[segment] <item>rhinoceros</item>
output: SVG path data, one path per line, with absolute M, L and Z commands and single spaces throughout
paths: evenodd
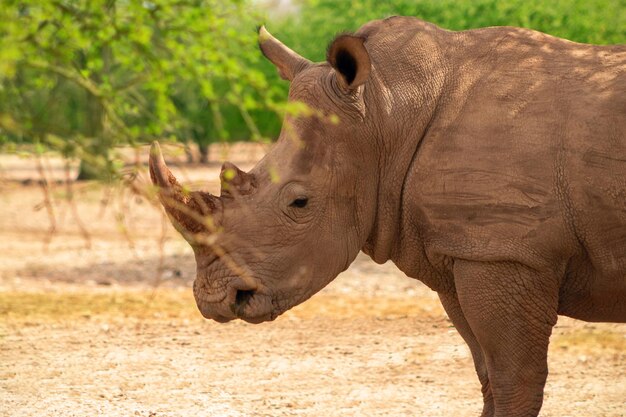
M 366 23 L 355 33 L 338 35 L 329 45 L 326 62 L 314 63 L 297 54 L 260 27 L 259 48 L 290 84 L 289 102 L 305 103 L 308 110 L 286 114 L 279 138 L 267 154 L 248 174 L 227 161 L 222 168 L 220 197 L 204 192 L 187 192 L 166 167 L 157 144 L 152 147 L 149 172 L 173 224 L 192 245 L 197 263 L 194 293 L 201 315 L 222 323 L 237 318 L 253 323 L 268 321 L 312 296 L 348 267 L 361 250 L 379 264 L 391 260 L 409 277 L 420 280 L 438 294 L 448 316 L 471 350 L 484 398 L 483 416 L 536 416 L 541 408 L 546 377 L 548 340 L 559 314 L 587 321 L 626 322 L 626 46 L 598 46 L 575 43 L 523 28 L 499 27 L 453 32 L 414 18 L 396 17 Z

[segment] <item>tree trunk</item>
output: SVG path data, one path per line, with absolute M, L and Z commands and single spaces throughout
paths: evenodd
M 104 110 L 98 98 L 91 95 L 87 95 L 86 118 L 86 127 L 85 132 L 87 136 L 91 141 L 88 151 L 92 156 L 91 161 L 81 160 L 77 180 L 108 180 L 109 175 L 106 164 L 102 165 L 92 161 L 107 161 L 108 146 L 105 143 L 103 136 L 102 138 L 104 117 Z M 104 159 L 98 158 L 104 155 Z
M 88 151 L 93 157 L 91 161 L 81 160 L 77 180 L 109 180 L 110 175 L 107 168 L 106 163 L 104 165 L 92 162 L 96 160 L 101 161 L 108 161 L 108 145 L 103 137 L 104 113 L 104 109 L 99 98 L 87 93 L 86 101 L 85 128 L 85 134 L 91 141 Z
M 208 164 L 209 160 L 209 144 L 206 143 L 198 144 L 200 156 L 200 163 L 203 164 Z
M 94 180 L 111 181 L 111 172 L 110 159 L 108 153 L 113 145 L 110 139 L 105 136 L 104 128 L 106 115 L 104 107 L 102 103 L 102 98 L 86 92 L 85 135 L 91 141 L 88 151 L 92 157 L 90 161 L 81 160 L 77 180 Z M 96 85 L 100 85 L 102 81 L 102 74 L 109 74 L 113 60 L 112 50 L 109 44 L 103 44 L 100 49 L 100 53 L 103 62 L 102 73 L 94 73 L 91 78 Z M 106 4 L 106 10 L 109 15 L 115 13 L 115 0 L 108 0 Z M 79 57 L 79 63 L 81 67 L 86 67 L 86 57 L 83 55 Z

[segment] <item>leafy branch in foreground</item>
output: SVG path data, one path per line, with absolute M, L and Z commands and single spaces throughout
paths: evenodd
M 120 171 L 114 150 L 119 145 L 144 143 L 157 138 L 192 138 L 204 144 L 217 139 L 229 139 L 232 131 L 225 123 L 225 113 L 238 113 L 247 134 L 259 138 L 263 135 L 249 113 L 266 107 L 268 84 L 263 73 L 254 69 L 254 64 L 260 57 L 256 45 L 256 16 L 245 1 L 201 0 L 194 1 L 160 0 L 145 2 L 130 2 L 111 0 L 0 0 L 0 98 L 0 140 L 5 144 L 35 144 L 60 152 L 64 157 L 82 159 L 81 177 L 110 179 Z

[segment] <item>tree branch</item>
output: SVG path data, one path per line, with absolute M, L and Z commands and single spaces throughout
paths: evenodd
M 24 61 L 24 64 L 30 67 L 43 70 L 49 71 L 59 75 L 66 79 L 75 83 L 87 91 L 94 96 L 101 98 L 103 95 L 98 86 L 88 79 L 75 72 L 59 66 L 41 61 Z

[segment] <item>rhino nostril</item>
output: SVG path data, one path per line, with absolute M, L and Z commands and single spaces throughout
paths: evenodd
M 236 304 L 241 305 L 245 305 L 254 294 L 255 290 L 237 290 L 236 297 Z
M 238 317 L 242 315 L 247 304 L 254 294 L 256 290 L 237 290 L 236 294 L 235 301 L 231 306 L 231 311 Z

